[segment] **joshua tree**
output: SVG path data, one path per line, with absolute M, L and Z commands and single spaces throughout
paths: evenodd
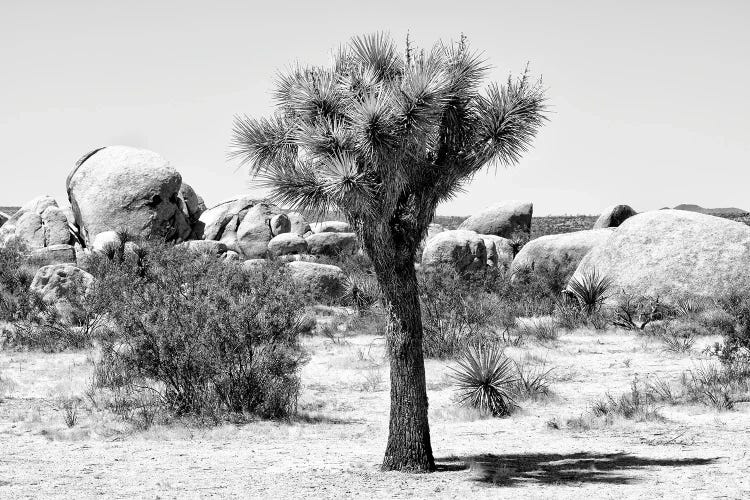
M 277 111 L 272 118 L 235 118 L 231 156 L 240 158 L 269 191 L 271 199 L 282 205 L 317 213 L 338 209 L 353 227 L 370 257 L 394 321 L 386 339 L 390 358 L 391 402 L 389 435 L 383 465 L 384 470 L 430 471 L 435 469 L 429 434 L 428 409 L 422 346 L 423 332 L 414 262 L 416 253 L 439 203 L 451 198 L 481 169 L 490 164 L 515 165 L 545 119 L 545 97 L 540 81 L 532 81 L 526 73 L 502 86 L 494 84 L 481 88 L 487 69 L 479 55 L 470 51 L 463 35 L 458 43 L 437 43 L 431 50 L 415 52 L 408 40 L 403 56 L 387 34 L 356 37 L 336 52 L 329 67 L 298 67 L 278 76 L 275 92 Z

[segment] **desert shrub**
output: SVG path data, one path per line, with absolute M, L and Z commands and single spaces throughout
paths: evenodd
M 641 421 L 650 421 L 660 418 L 656 410 L 655 404 L 658 400 L 648 386 L 635 379 L 631 383 L 630 390 L 617 397 L 608 394 L 602 399 L 596 401 L 592 404 L 591 413 L 594 417 L 604 417 L 610 419 L 614 416 L 620 416 L 626 419 Z
M 716 303 L 733 318 L 734 324 L 732 329 L 727 328 L 724 332 L 723 344 L 716 349 L 719 358 L 722 362 L 730 364 L 738 361 L 745 362 L 750 361 L 750 296 L 738 294 L 733 294 L 720 298 Z
M 551 314 L 557 301 L 566 287 L 570 276 L 569 271 L 559 264 L 553 265 L 540 265 L 517 269 L 510 278 L 510 284 L 506 286 L 505 294 L 509 296 L 515 296 L 516 299 L 528 304 L 528 315 L 536 315 Z
M 36 322 L 46 308 L 41 295 L 30 289 L 36 270 L 27 265 L 28 248 L 21 240 L 12 240 L 5 245 L 0 247 L 0 321 L 15 323 L 21 321 Z
M 108 319 L 110 328 L 100 335 L 103 354 L 97 365 L 98 385 L 122 395 L 123 413 L 134 411 L 126 402 L 141 399 L 145 392 L 155 395 L 159 406 L 173 415 L 192 415 L 215 420 L 230 414 L 250 413 L 269 418 L 285 417 L 295 411 L 299 385 L 298 370 L 306 358 L 299 343 L 299 327 L 304 310 L 301 297 L 280 266 L 270 265 L 248 273 L 238 264 L 224 262 L 211 256 L 182 251 L 162 246 L 151 246 L 135 260 L 102 255 L 93 258 L 88 267 L 96 279 L 91 291 L 92 301 Z
M 559 268 L 524 269 L 512 274 L 505 270 L 488 267 L 480 272 L 460 275 L 450 268 L 435 269 L 418 273 L 424 332 L 425 355 L 429 357 L 446 357 L 456 355 L 475 341 L 519 344 L 530 335 L 546 341 L 557 334 L 525 332 L 517 325 L 516 319 L 520 317 L 547 316 L 553 313 L 561 291 L 565 285 L 565 279 Z
M 5 322 L 2 333 L 4 344 L 10 347 L 55 352 L 68 349 L 79 349 L 90 345 L 89 332 L 66 323 L 60 315 L 55 305 L 45 302 L 41 294 L 30 288 L 37 268 L 27 264 L 28 249 L 22 241 L 12 240 L 0 248 L 0 321 Z M 76 288 L 71 286 L 70 296 L 76 295 Z
M 550 385 L 553 368 L 547 368 L 545 364 L 535 366 L 522 361 L 514 362 L 516 373 L 516 380 L 511 389 L 512 394 L 519 400 L 526 399 L 537 400 L 549 397 L 552 393 Z
M 735 318 L 729 313 L 721 308 L 714 307 L 708 308 L 698 313 L 695 319 L 697 323 L 709 331 L 723 335 L 734 333 L 735 323 L 736 325 Z
M 347 276 L 344 285 L 344 291 L 341 298 L 341 303 L 346 306 L 352 307 L 360 314 L 370 310 L 377 304 L 381 302 L 382 294 L 380 287 L 374 274 L 354 273 Z
M 513 257 L 515 258 L 526 243 L 530 242 L 530 234 L 524 231 L 518 230 L 512 232 L 512 233 L 508 239 L 512 252 Z
M 738 402 L 750 402 L 750 365 L 746 363 L 737 361 L 720 365 L 713 363 L 705 363 L 698 365 L 682 374 L 680 381 L 683 392 L 683 398 L 689 402 L 698 402 L 722 410 L 732 410 Z
M 660 328 L 659 336 L 664 344 L 664 349 L 671 352 L 681 354 L 687 353 L 691 351 L 697 336 L 706 332 L 690 322 L 678 322 L 666 322 L 659 324 Z
M 502 350 L 495 346 L 477 344 L 468 348 L 458 360 L 458 365 L 453 370 L 453 379 L 457 386 L 459 402 L 495 416 L 506 416 L 511 414 L 516 405 L 512 397 L 512 392 L 516 379 L 513 361 L 505 356 Z
M 548 342 L 557 340 L 559 326 L 553 317 L 544 317 L 540 318 L 526 318 L 519 323 L 518 329 L 523 337 L 528 338 L 532 338 L 540 342 Z
M 496 330 L 514 323 L 515 315 L 497 295 L 489 292 L 480 284 L 450 270 L 443 269 L 419 274 L 419 284 L 424 334 L 424 352 L 426 357 L 448 357 L 456 355 L 475 342 L 491 342 L 497 339 Z
M 706 309 L 707 305 L 705 300 L 697 297 L 683 297 L 677 299 L 674 306 L 677 314 L 690 319 L 694 318 Z
M 352 254 L 342 254 L 334 256 L 318 256 L 316 262 L 339 266 L 346 275 L 374 275 L 374 268 L 368 255 L 363 251 Z
M 659 321 L 671 319 L 675 316 L 675 309 L 671 306 L 661 301 L 659 297 L 637 296 L 630 294 L 619 294 L 617 298 L 617 302 L 613 310 L 613 325 L 629 330 L 637 330 L 644 331 L 649 324 L 655 321 Z

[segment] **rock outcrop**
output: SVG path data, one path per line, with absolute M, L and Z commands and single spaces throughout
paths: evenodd
M 72 237 L 68 225 L 68 221 L 63 210 L 59 208 L 56 201 L 51 196 L 41 196 L 31 200 L 25 204 L 12 216 L 6 222 L 0 229 L 0 244 L 12 239 L 20 239 L 32 249 L 38 249 L 60 245 L 67 245 L 72 244 Z
M 273 256 L 278 256 L 300 254 L 304 254 L 308 253 L 308 243 L 303 237 L 296 233 L 290 233 L 281 234 L 271 239 L 268 244 L 268 251 Z
M 305 293 L 309 293 L 314 299 L 325 302 L 336 299 L 343 293 L 344 288 L 345 274 L 338 266 L 302 261 L 295 261 L 284 265 L 289 271 L 291 277 L 296 283 Z
M 74 324 L 77 318 L 81 316 L 81 311 L 74 306 L 77 300 L 69 301 L 70 298 L 79 297 L 87 292 L 94 279 L 92 275 L 72 264 L 61 263 L 44 266 L 37 270 L 31 285 L 31 289 L 39 293 L 46 302 L 55 305 L 63 320 L 70 324 Z
M 511 272 L 515 273 L 527 269 L 555 269 L 562 275 L 569 278 L 575 271 L 580 262 L 591 249 L 607 240 L 613 233 L 614 229 L 597 229 L 595 230 L 587 230 L 543 236 L 530 241 L 521 249 L 513 261 L 511 267 Z
M 600 216 L 594 224 L 593 229 L 611 228 L 618 227 L 627 219 L 637 214 L 637 212 L 628 205 L 614 205 L 604 210 Z
M 203 212 L 194 229 L 194 236 L 199 239 L 222 241 L 229 250 L 237 252 L 245 260 L 267 257 L 268 252 L 268 244 L 275 235 L 274 230 L 278 231 L 290 228 L 289 220 L 282 209 L 264 201 L 247 196 L 242 196 L 225 201 Z M 276 217 L 281 215 L 285 217 Z
M 530 233 L 533 210 L 533 204 L 529 202 L 513 201 L 506 201 L 491 206 L 477 214 L 473 215 L 467 219 L 460 225 L 458 229 L 469 230 L 481 234 L 494 235 L 508 238 L 516 231 Z
M 482 236 L 473 231 L 461 230 L 449 230 L 436 235 L 427 242 L 422 255 L 421 266 L 427 270 L 434 270 L 443 267 L 451 268 L 461 273 L 482 270 L 487 264 L 487 252 L 485 243 Z
M 311 226 L 310 225 L 303 215 L 297 212 L 288 212 L 286 215 L 290 222 L 290 232 L 297 234 L 303 237 L 312 232 Z
M 305 238 L 308 246 L 308 252 L 313 255 L 335 256 L 342 255 L 351 255 L 356 251 L 357 245 L 357 239 L 355 233 L 335 232 L 321 232 L 310 235 Z
M 732 292 L 746 293 L 750 288 L 750 227 L 734 221 L 694 212 L 667 209 L 642 213 L 629 218 L 615 230 L 612 235 L 597 245 L 583 258 L 576 271 L 574 278 L 594 271 L 613 279 L 613 290 L 633 295 L 658 297 L 666 302 L 685 296 L 719 297 Z
M 151 238 L 169 241 L 180 241 L 190 238 L 191 228 L 189 221 L 191 214 L 187 199 L 179 200 L 182 181 L 181 175 L 169 162 L 155 152 L 124 146 L 110 146 L 92 151 L 77 162 L 67 179 L 67 191 L 80 236 L 87 246 L 92 243 L 97 234 L 109 230 L 124 231 L 138 238 Z M 182 193 L 191 199 L 186 189 Z M 189 204 L 195 206 L 194 200 L 190 200 Z
M 350 225 L 346 222 L 340 221 L 325 221 L 322 222 L 310 224 L 311 229 L 315 233 L 350 233 L 351 229 Z

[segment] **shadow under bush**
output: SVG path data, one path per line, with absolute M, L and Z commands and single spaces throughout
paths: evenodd
M 198 254 L 161 246 L 152 246 L 135 260 L 108 256 L 93 256 L 87 266 L 96 279 L 91 291 L 91 304 L 107 317 L 109 327 L 101 332 L 102 354 L 95 372 L 102 375 L 94 383 L 100 387 L 118 391 L 126 384 L 130 391 L 152 394 L 164 410 L 174 415 L 190 415 L 217 420 L 230 414 L 250 413 L 265 418 L 285 417 L 295 412 L 299 388 L 299 369 L 307 358 L 298 341 L 304 311 L 302 298 L 281 267 L 270 265 L 249 272 L 240 265 L 222 261 L 210 255 Z

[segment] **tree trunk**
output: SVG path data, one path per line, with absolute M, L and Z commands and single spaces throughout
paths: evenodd
M 386 470 L 395 470 L 411 472 L 427 472 L 435 470 L 430 438 L 428 419 L 428 406 L 422 345 L 423 335 L 417 282 L 413 259 L 402 254 L 389 262 L 374 262 L 383 290 L 392 312 L 394 323 L 386 336 L 390 359 L 391 403 L 388 441 L 382 468 Z

